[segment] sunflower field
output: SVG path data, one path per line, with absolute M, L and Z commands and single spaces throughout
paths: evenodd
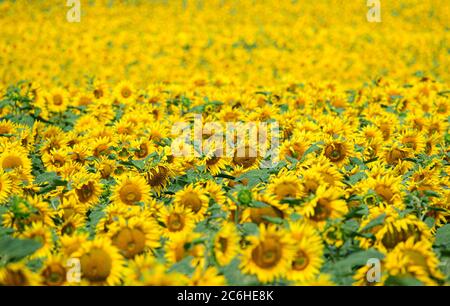
M 227 0 L 1 0 L 0 13 L 0 285 L 448 285 L 450 281 L 450 194 L 449 186 L 450 144 L 450 64 L 449 1 L 368 1 L 380 6 L 378 22 L 368 20 L 372 8 L 365 1 Z M 236 136 L 221 138 L 211 150 L 213 131 L 205 127 L 210 123 L 225 127 L 229 123 L 253 123 L 278 126 L 265 137 L 258 133 L 257 140 L 273 146 L 269 153 Z M 176 125 L 188 127 L 187 138 L 180 138 Z M 231 147 L 231 154 L 217 154 L 219 145 Z M 199 141 L 191 141 L 197 125 L 201 125 Z

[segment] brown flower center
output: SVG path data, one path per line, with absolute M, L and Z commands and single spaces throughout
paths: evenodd
M 118 233 L 113 239 L 113 244 L 117 246 L 122 252 L 126 258 L 131 258 L 138 254 L 143 252 L 145 248 L 145 234 L 139 229 L 135 229 L 125 228 Z
M 332 143 L 334 144 L 327 145 L 325 149 L 325 155 L 329 160 L 333 162 L 337 162 L 341 161 L 345 158 L 346 154 L 346 152 L 345 148 L 342 144 L 336 143 Z
M 14 169 L 23 166 L 23 164 L 21 158 L 17 156 L 11 155 L 5 158 L 2 163 L 2 168 L 5 169 Z
M 169 230 L 169 231 L 174 232 L 181 231 L 184 227 L 185 223 L 184 221 L 184 217 L 177 213 L 172 213 L 168 218 L 167 226 Z
M 202 207 L 202 202 L 198 195 L 194 192 L 188 192 L 184 194 L 182 199 L 181 202 L 184 207 L 188 207 L 195 213 L 197 213 Z
M 49 266 L 48 266 L 41 274 L 44 280 L 44 284 L 50 286 L 59 286 L 63 284 L 65 282 L 66 278 L 66 270 L 62 265 L 58 264 L 53 264 Z
M 94 183 L 92 182 L 88 182 L 90 183 L 85 184 L 80 188 L 75 190 L 77 195 L 80 202 L 84 203 L 88 202 L 94 193 Z
M 299 250 L 296 255 L 293 262 L 292 263 L 292 268 L 297 271 L 301 271 L 305 269 L 308 266 L 309 262 L 309 258 L 306 253 L 301 250 Z
M 107 279 L 111 272 L 112 266 L 112 260 L 109 254 L 104 250 L 96 248 L 85 254 L 80 258 L 81 270 L 84 277 L 93 282 L 103 282 Z
M 140 188 L 134 184 L 130 183 L 129 183 L 120 188 L 120 189 L 119 193 L 121 201 L 129 205 L 131 205 L 135 203 L 140 201 L 142 198 L 142 194 Z
M 281 246 L 278 241 L 274 238 L 268 238 L 263 241 L 257 246 L 253 249 L 252 254 L 252 258 L 256 265 L 262 268 L 271 268 L 277 265 L 280 260 L 282 256 L 282 250 Z

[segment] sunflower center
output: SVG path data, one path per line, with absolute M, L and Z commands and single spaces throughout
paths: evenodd
M 53 104 L 57 106 L 59 106 L 63 104 L 63 97 L 61 95 L 57 94 L 58 95 L 54 95 L 53 98 Z
M 169 231 L 174 232 L 181 231 L 184 227 L 184 217 L 177 213 L 173 213 L 169 216 L 168 221 L 168 227 Z
M 85 254 L 80 258 L 81 270 L 84 277 L 91 281 L 96 282 L 103 282 L 107 279 L 111 272 L 112 266 L 112 260 L 109 254 L 105 251 L 101 249 L 96 248 Z
M 121 188 L 119 192 L 120 198 L 123 202 L 129 205 L 133 204 L 140 201 L 142 197 L 141 191 L 140 191 L 139 187 L 133 184 L 126 184 Z
M 326 199 L 319 199 L 314 209 L 314 214 L 311 218 L 312 220 L 317 221 L 324 221 L 328 219 L 331 214 L 331 211 L 329 207 L 329 201 Z
M 71 222 L 68 223 L 62 227 L 61 232 L 63 234 L 65 234 L 72 235 L 76 228 L 74 224 Z
M 282 250 L 281 246 L 277 240 L 273 238 L 268 238 L 260 243 L 257 247 L 253 249 L 252 254 L 252 259 L 259 267 L 264 268 L 271 268 L 277 265 L 280 260 L 282 256 Z
M 345 157 L 345 149 L 343 145 L 338 143 L 336 144 L 331 144 L 326 146 L 325 151 L 325 156 L 333 162 L 335 162 L 342 161 Z
M 223 253 L 225 253 L 228 247 L 228 239 L 227 239 L 224 237 L 220 237 L 218 240 L 218 242 L 220 246 L 220 251 Z
M 202 207 L 202 202 L 198 195 L 196 193 L 192 192 L 189 192 L 183 195 L 183 197 L 182 202 L 183 206 L 188 207 L 195 213 L 197 213 Z
M 384 246 L 388 249 L 393 249 L 398 243 L 403 242 L 407 241 L 409 237 L 414 237 L 416 241 L 420 239 L 421 235 L 420 231 L 417 229 L 415 225 L 409 224 L 406 229 L 393 226 L 393 230 L 392 231 L 388 231 L 383 237 L 381 241 Z
M 140 144 L 139 149 L 140 150 L 136 151 L 136 156 L 139 158 L 143 158 L 147 156 L 148 154 L 148 148 L 146 144 Z
M 388 153 L 386 157 L 387 162 L 390 164 L 392 164 L 396 163 L 407 156 L 407 152 L 397 148 L 395 148 L 388 152 Z
M 301 271 L 303 270 L 307 267 L 309 263 L 309 259 L 305 252 L 304 252 L 301 250 L 299 250 L 296 255 L 293 262 L 292 263 L 292 268 L 297 271 Z
M 257 157 L 253 157 L 250 155 L 256 155 L 254 151 L 253 153 L 248 145 L 246 146 L 245 147 L 245 151 L 244 156 L 240 156 L 242 152 L 241 153 L 242 149 L 237 149 L 233 157 L 233 163 L 239 166 L 241 166 L 245 169 L 250 167 L 256 163 Z
M 49 286 L 59 286 L 63 284 L 65 280 L 66 276 L 66 271 L 64 267 L 59 264 L 54 264 L 49 266 L 42 272 L 42 276 L 44 279 L 44 283 Z
M 6 272 L 6 276 L 3 281 L 2 285 L 17 286 L 21 286 L 28 285 L 28 280 L 23 272 L 24 271 L 18 270 L 19 271 L 14 271 L 7 269 Z
M 144 251 L 145 247 L 145 234 L 139 229 L 135 229 L 125 228 L 118 232 L 118 233 L 113 239 L 113 244 L 117 246 L 122 252 L 126 258 L 131 258 L 140 253 Z
M 388 186 L 383 185 L 379 185 L 375 187 L 375 192 L 385 200 L 386 202 L 391 203 L 394 196 L 394 194 L 390 187 Z
M 128 87 L 124 87 L 123 89 L 122 87 L 121 94 L 123 98 L 128 98 L 130 97 L 132 93 L 130 89 Z
M 153 187 L 162 186 L 166 181 L 168 170 L 164 167 L 158 166 L 158 170 L 154 169 L 149 170 L 148 174 L 146 176 L 147 181 L 149 185 Z
M 83 203 L 87 202 L 91 198 L 93 194 L 94 186 L 93 182 L 89 182 L 88 184 L 84 184 L 81 188 L 75 190 L 79 200 Z
M 278 184 L 275 189 L 275 195 L 276 193 L 278 199 L 282 199 L 288 197 L 292 197 L 292 198 L 296 197 L 296 196 L 298 192 L 298 186 L 295 184 L 291 182 L 282 182 Z
M 111 174 L 113 171 L 114 170 L 112 166 L 108 164 L 104 164 L 101 169 L 100 171 L 102 178 L 108 178 Z
M 206 163 L 208 166 L 212 166 L 219 162 L 220 158 L 215 156 L 212 157 L 206 161 Z
M 15 169 L 20 167 L 24 165 L 23 164 L 21 158 L 17 156 L 11 155 L 5 158 L 2 163 L 2 168 L 5 169 Z

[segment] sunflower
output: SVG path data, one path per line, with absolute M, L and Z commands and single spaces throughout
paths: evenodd
M 250 207 L 246 208 L 242 213 L 242 222 L 250 221 L 258 225 L 262 223 L 267 224 L 271 223 L 264 217 L 276 218 L 285 219 L 289 214 L 289 206 L 286 204 L 281 204 L 273 195 L 261 193 L 257 193 L 252 196 L 254 200 L 265 204 L 265 207 Z
M 438 270 L 439 261 L 432 249 L 432 244 L 428 241 L 417 241 L 412 237 L 398 244 L 392 251 L 388 253 L 385 259 L 385 267 L 389 274 L 398 277 L 413 277 L 420 281 L 426 285 L 436 285 L 444 279 L 444 275 Z
M 4 170 L 0 168 L 0 204 L 4 204 L 10 195 L 12 190 L 12 183 L 10 177 L 7 173 L 4 172 Z
M 143 207 L 136 205 L 124 205 L 121 203 L 112 203 L 106 207 L 103 211 L 105 214 L 98 222 L 96 226 L 96 233 L 99 235 L 107 234 L 114 222 L 121 218 L 121 217 L 127 219 L 138 216 L 144 212 L 142 209 Z
M 292 261 L 291 268 L 286 274 L 286 278 L 293 281 L 305 281 L 312 280 L 319 274 L 323 261 L 322 257 L 323 251 L 323 245 L 320 237 L 312 226 L 305 223 L 296 222 L 290 224 L 290 233 L 294 242 L 296 252 Z
M 84 144 L 78 143 L 79 144 L 74 144 L 71 150 L 69 150 L 68 154 L 71 160 L 75 163 L 77 163 L 84 166 L 88 159 L 92 154 L 91 149 L 90 151 L 89 147 Z
M 250 245 L 244 250 L 240 268 L 243 273 L 256 275 L 259 280 L 264 283 L 270 282 L 286 276 L 287 272 L 291 269 L 291 264 L 295 257 L 295 246 L 294 242 L 288 233 L 282 229 L 277 229 L 274 224 L 266 226 L 262 224 L 259 227 L 259 236 L 250 236 L 246 238 L 249 240 Z
M 423 222 L 419 220 L 415 215 L 410 214 L 402 216 L 393 206 L 389 206 L 385 207 L 375 207 L 371 208 L 367 217 L 362 220 L 360 228 L 364 229 L 372 220 L 384 216 L 383 224 L 370 227 L 362 233 L 368 232 L 374 235 L 375 239 L 371 239 L 359 237 L 361 247 L 365 249 L 369 248 L 373 246 L 382 252 L 386 252 L 386 253 L 396 247 L 399 243 L 404 242 L 410 238 L 414 238 L 414 241 L 429 240 L 431 239 L 431 229 Z
M 30 183 L 33 181 L 33 177 L 31 173 L 32 165 L 31 161 L 28 157 L 27 151 L 21 147 L 17 145 L 11 145 L 6 147 L 0 155 L 0 168 L 8 172 L 10 176 L 14 183 L 24 182 L 25 183 Z
M 299 208 L 299 212 L 306 218 L 315 224 L 320 228 L 323 228 L 328 220 L 338 219 L 344 216 L 348 212 L 348 208 L 346 202 L 340 198 L 343 193 L 340 189 L 333 187 L 330 188 L 326 185 L 321 185 L 317 190 L 315 196 L 301 207 Z
M 426 140 L 422 132 L 418 132 L 414 130 L 404 130 L 400 132 L 399 138 L 399 142 L 404 146 L 411 149 L 414 154 L 416 154 L 423 153 L 425 149 L 426 144 Z
M 272 195 L 278 200 L 282 200 L 285 198 L 300 198 L 303 193 L 301 182 L 299 178 L 292 172 L 286 171 L 281 171 L 278 175 L 271 178 L 267 187 L 267 192 Z
M 28 196 L 20 199 L 18 206 L 13 209 L 10 209 L 3 217 L 3 225 L 7 227 L 12 227 L 16 229 L 21 230 L 25 227 L 30 225 L 33 223 L 42 223 L 46 227 L 50 227 L 50 228 L 55 226 L 54 220 L 56 216 L 56 212 L 50 205 L 50 204 L 44 201 L 41 196 L 33 195 L 35 196 Z
M 82 279 L 87 281 L 90 285 L 116 285 L 120 284 L 120 280 L 124 267 L 124 261 L 118 249 L 114 247 L 109 239 L 101 238 L 99 237 L 94 240 L 84 242 L 76 252 L 71 255 L 74 258 L 80 258 L 81 275 Z
M 338 167 L 342 167 L 344 165 L 348 163 L 350 157 L 355 157 L 355 152 L 353 148 L 353 143 L 347 139 L 341 138 L 327 137 L 324 142 L 323 149 L 322 153 L 327 159 Z
M 62 224 L 58 225 L 57 232 L 61 235 L 71 235 L 75 233 L 75 232 L 84 228 L 86 224 L 86 219 L 84 215 L 77 214 L 73 214 L 69 217 L 64 219 Z
M 69 103 L 69 97 L 67 91 L 61 88 L 55 88 L 51 90 L 51 91 L 47 93 L 46 97 L 47 107 L 50 112 L 63 112 L 66 110 Z
M 150 188 L 147 184 L 144 178 L 137 173 L 130 173 L 122 176 L 115 187 L 111 198 L 116 204 L 132 205 L 136 204 L 140 202 L 147 203 L 150 199 Z
M 45 257 L 45 256 L 49 255 L 53 248 L 54 244 L 52 237 L 52 234 L 49 228 L 40 223 L 35 222 L 29 226 L 25 227 L 24 231 L 19 235 L 21 238 L 34 240 L 40 243 L 40 247 L 31 255 L 31 258 Z
M 72 235 L 62 234 L 59 241 L 61 247 L 60 252 L 61 254 L 67 258 L 71 257 L 74 253 L 78 251 L 84 243 L 88 241 L 89 234 L 84 232 L 77 232 Z
M 411 157 L 412 153 L 411 151 L 412 149 L 398 143 L 392 142 L 391 142 L 383 148 L 383 155 L 386 162 L 391 165 L 396 165 L 407 158 Z
M 116 160 L 106 158 L 108 157 L 102 157 L 94 161 L 94 165 L 95 169 L 99 172 L 102 179 L 107 179 L 114 175 L 115 171 L 117 167 L 117 163 Z
M 207 171 L 208 171 L 214 176 L 222 172 L 230 163 L 230 162 L 229 158 L 221 156 L 220 155 L 217 150 L 213 153 L 208 154 L 200 161 L 200 165 L 204 165 Z
M 369 159 L 373 158 L 377 156 L 383 143 L 383 135 L 379 128 L 373 125 L 367 125 L 361 129 L 358 138 L 358 144 L 366 149 L 364 151 L 365 158 Z
M 129 104 L 134 101 L 136 93 L 134 86 L 130 83 L 125 81 L 121 81 L 114 89 L 113 94 L 115 99 L 121 103 L 125 104 Z
M 0 286 L 35 286 L 40 284 L 40 278 L 39 274 L 33 272 L 22 262 L 18 262 L 14 263 L 10 263 L 5 266 L 0 268 Z
M 159 226 L 151 219 L 149 220 L 144 217 L 135 216 L 128 219 L 120 218 L 110 226 L 108 236 L 111 237 L 112 244 L 117 247 L 125 258 L 132 258 L 138 254 L 142 253 L 147 249 L 154 249 L 160 246 L 159 237 L 160 239 L 160 233 Z
M 68 284 L 67 278 L 68 270 L 67 263 L 61 255 L 51 255 L 46 258 L 44 265 L 41 268 L 39 273 L 41 277 L 41 284 L 45 286 L 62 286 Z
M 214 238 L 214 252 L 215 258 L 219 265 L 224 266 L 230 263 L 237 255 L 239 251 L 239 247 L 240 237 L 234 224 L 232 223 L 226 222 L 221 225 L 221 229 L 217 233 Z
M 287 157 L 293 158 L 299 160 L 301 159 L 306 151 L 312 144 L 311 137 L 306 134 L 306 132 L 301 132 L 297 133 L 294 133 L 290 139 L 283 142 L 280 149 L 280 159 L 287 159 Z
M 226 196 L 224 191 L 220 185 L 213 181 L 210 180 L 205 183 L 201 183 L 201 185 L 209 196 L 210 198 L 214 200 L 214 202 L 220 204 L 220 205 L 224 204 L 226 200 Z
M 108 137 L 98 137 L 93 140 L 89 145 L 89 146 L 92 150 L 94 156 L 98 158 L 102 157 L 103 156 L 108 156 L 111 152 L 111 147 L 115 145 L 114 144 Z
M 153 272 L 159 264 L 153 256 L 152 254 L 146 253 L 145 254 L 137 255 L 132 259 L 128 261 L 128 266 L 126 270 L 124 270 L 123 276 L 125 283 L 125 285 L 129 285 L 134 286 L 143 285 L 142 281 L 144 275 Z
M 379 175 L 375 177 L 370 177 L 364 182 L 362 186 L 363 190 L 363 194 L 367 194 L 371 189 L 379 197 L 384 205 L 393 205 L 401 209 L 405 208 L 403 201 L 403 193 L 401 189 L 402 185 L 401 177 L 390 175 L 383 174 L 385 175 Z
M 99 182 L 100 176 L 97 174 L 91 173 L 87 173 L 86 171 L 82 171 L 77 173 L 71 177 L 71 184 L 73 189 L 73 193 L 81 205 L 90 207 L 97 203 L 102 192 L 102 186 Z
M 172 205 L 168 206 L 164 206 L 159 212 L 159 220 L 164 224 L 163 236 L 170 238 L 175 235 L 183 235 L 192 232 L 196 224 L 194 220 L 194 215 L 192 211 L 189 207 L 178 205 Z
M 146 180 L 148 184 L 152 190 L 159 194 L 166 188 L 169 183 L 171 178 L 174 174 L 172 168 L 167 164 L 163 163 L 152 167 L 147 167 L 145 175 Z
M 44 165 L 49 172 L 55 172 L 60 173 L 63 167 L 71 161 L 71 160 L 69 156 L 69 152 L 67 148 L 63 148 L 57 149 L 55 148 L 50 151 L 50 153 L 44 153 L 42 156 L 42 161 Z
M 180 205 L 184 207 L 188 208 L 192 211 L 193 215 L 195 221 L 201 221 L 205 216 L 208 206 L 209 200 L 204 190 L 199 186 L 195 186 L 192 184 L 186 186 L 181 190 L 175 193 L 174 204 L 176 205 Z
M 166 242 L 164 247 L 165 251 L 165 258 L 168 264 L 171 265 L 181 261 L 188 256 L 192 256 L 191 264 L 195 267 L 198 266 L 203 266 L 205 259 L 206 249 L 204 244 L 199 241 L 200 234 L 192 232 L 184 235 L 179 235 L 173 236 Z
M 252 148 L 252 146 L 248 145 L 238 145 L 234 151 L 232 159 L 232 164 L 234 167 L 238 166 L 242 167 L 246 171 L 252 170 L 258 168 L 261 158 L 259 154 L 258 150 Z
M 384 267 L 384 262 L 381 262 L 380 271 L 381 269 L 381 276 L 379 280 L 380 281 L 376 280 L 371 282 L 368 281 L 368 275 L 369 271 L 372 267 L 369 265 L 363 266 L 357 270 L 353 276 L 353 279 L 356 281 L 352 284 L 355 286 L 383 286 L 388 278 L 389 275 L 386 272 L 385 265 Z
M 202 267 L 197 267 L 189 281 L 188 285 L 191 286 L 225 286 L 226 284 L 226 280 L 224 276 L 220 274 L 216 267 L 209 267 L 205 269 Z

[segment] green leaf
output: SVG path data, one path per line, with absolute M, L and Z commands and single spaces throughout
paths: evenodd
M 188 255 L 190 256 L 187 256 L 180 261 L 174 264 L 170 267 L 168 271 L 171 272 L 179 272 L 186 275 L 189 275 L 193 273 L 195 269 L 191 264 L 193 257 L 193 256 Z
M 244 223 L 241 228 L 244 233 L 244 235 L 256 235 L 258 232 L 258 226 L 254 223 Z
M 370 250 L 356 252 L 337 262 L 333 266 L 333 268 L 337 274 L 352 274 L 354 269 L 358 268 L 362 266 L 366 265 L 369 259 L 374 258 L 383 259 L 384 255 L 381 253 L 373 249 L 368 249 Z
M 362 232 L 366 231 L 376 226 L 381 225 L 384 223 L 384 220 L 386 216 L 387 215 L 383 213 L 374 219 L 369 222 L 361 231 Z
M 438 229 L 436 233 L 435 244 L 437 246 L 450 246 L 450 224 L 446 224 Z
M 35 240 L 25 239 L 19 239 L 13 238 L 9 236 L 4 236 L 0 238 L 0 262 L 5 263 L 12 261 L 16 261 L 21 259 L 27 256 L 32 254 L 41 247 L 41 243 Z
M 228 284 L 230 284 L 238 286 L 244 286 L 259 285 L 259 282 L 257 278 L 253 275 L 243 274 L 239 268 L 240 264 L 240 260 L 236 258 L 229 265 L 222 268 L 221 267 L 221 272 L 222 272 L 226 279 Z
M 412 277 L 406 276 L 389 276 L 385 283 L 386 286 L 423 286 L 423 283 L 416 279 Z
M 35 179 L 35 183 L 38 184 L 50 183 L 51 182 L 54 180 L 60 179 L 56 172 L 46 172 L 38 175 Z
M 266 203 L 259 201 L 253 200 L 249 205 L 250 207 L 257 208 L 262 208 L 269 207 L 270 205 Z
M 281 218 L 268 216 L 262 216 L 262 220 L 263 219 L 271 223 L 277 224 L 279 225 L 283 224 L 285 220 Z

